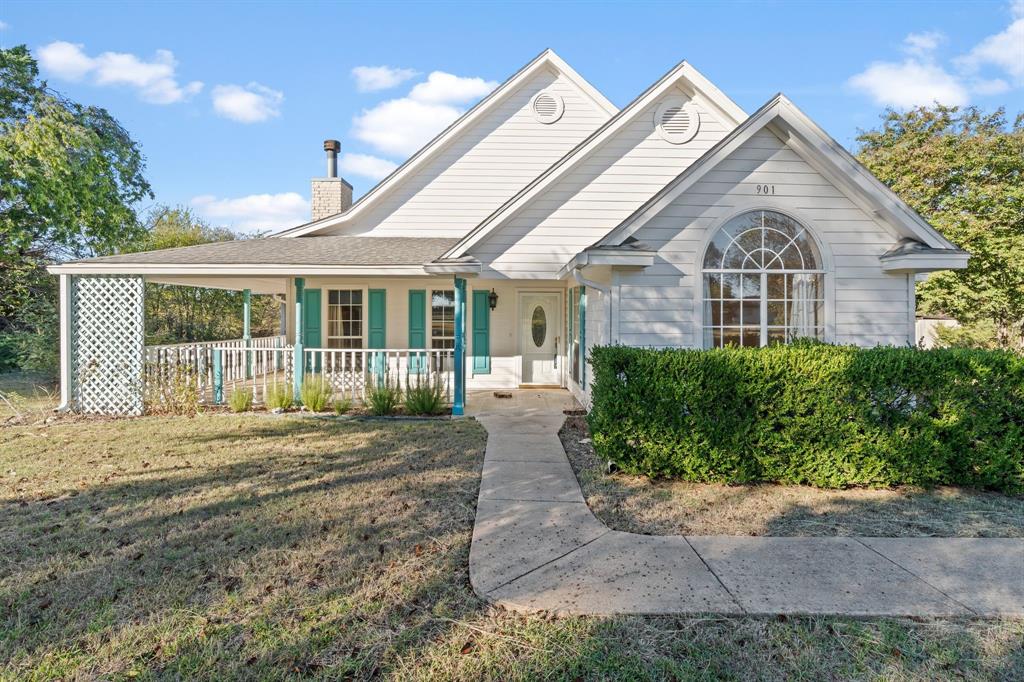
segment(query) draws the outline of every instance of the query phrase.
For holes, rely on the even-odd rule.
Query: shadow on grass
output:
[[[160,439],[159,426],[172,425],[166,444],[142,458],[125,453],[111,476],[76,471],[79,490],[42,502],[5,497],[0,504],[5,577],[0,580],[0,651],[8,669],[57,676],[119,674],[140,666],[159,670],[168,665],[182,675],[212,669],[260,674],[323,666],[366,676],[415,643],[417,629],[438,630],[432,611],[441,603],[463,615],[481,606],[469,591],[466,564],[482,455],[483,436],[476,425],[387,426],[352,423],[342,425],[300,420],[245,424],[245,431],[233,431],[237,419],[149,420],[150,432]],[[108,424],[115,441],[126,433],[147,426],[141,420]],[[58,448],[46,453],[59,466]]]

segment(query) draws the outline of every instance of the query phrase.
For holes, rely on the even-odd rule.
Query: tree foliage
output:
[[[1002,347],[1024,347],[1024,113],[1010,125],[1002,109],[987,114],[972,106],[962,109],[938,105],[901,112],[890,110],[883,115],[881,128],[860,134],[859,160],[951,241],[972,254],[967,270],[936,272],[918,287],[920,311],[930,314],[945,314],[958,319],[966,328],[957,334],[960,341],[984,335],[984,329],[995,330],[995,343]]]
[[[43,268],[46,264],[67,258],[109,253],[142,234],[134,206],[152,194],[143,174],[144,159],[135,141],[105,109],[75,103],[48,88],[39,77],[37,65],[25,45],[6,49],[0,48],[0,369],[16,365],[34,369],[52,369],[56,358],[56,287]]]
[[[185,286],[154,284],[147,284],[146,299],[146,335],[148,344],[171,343],[239,338],[242,334],[242,293],[235,291]],[[128,247],[127,251],[144,251],[180,247],[231,240],[242,237],[227,229],[212,227],[186,208],[157,207],[148,215],[144,236]],[[269,296],[253,296],[251,314],[252,336],[276,335],[279,322],[278,304]]]

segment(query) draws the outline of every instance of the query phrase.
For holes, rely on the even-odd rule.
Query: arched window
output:
[[[720,228],[708,247],[703,263],[704,347],[709,348],[736,345],[758,347],[805,337],[824,339],[824,270],[814,242],[803,225],[786,215],[769,210],[754,210],[735,217]]]

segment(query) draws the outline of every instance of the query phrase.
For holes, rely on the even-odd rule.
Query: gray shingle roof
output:
[[[75,262],[82,263],[198,265],[203,264],[239,265],[243,264],[324,265],[421,265],[439,257],[460,240],[456,238],[363,237],[355,236],[311,236],[291,238],[263,238],[230,241],[94,258]]]

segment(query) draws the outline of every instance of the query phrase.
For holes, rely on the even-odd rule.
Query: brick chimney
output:
[[[324,140],[324,149],[327,154],[327,176],[322,178],[313,178],[312,183],[311,201],[312,211],[312,220],[317,220],[346,211],[352,204],[352,187],[347,181],[337,176],[337,155],[340,150],[340,142],[336,140]]]

